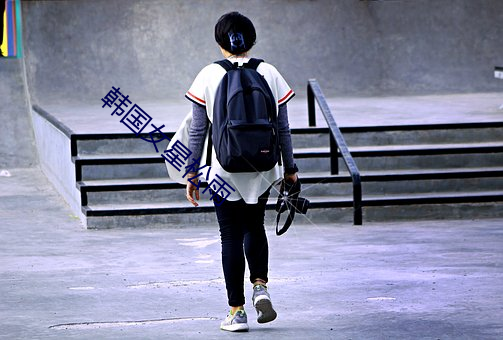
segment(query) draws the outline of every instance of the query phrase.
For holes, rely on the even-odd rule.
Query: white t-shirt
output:
[[[253,204],[258,202],[258,197],[266,191],[274,182],[283,177],[283,169],[278,165],[266,172],[230,173],[223,169],[216,158],[214,149],[213,149],[211,168],[208,181],[209,184],[214,180],[218,180],[217,175],[228,183],[235,191],[229,190],[231,192],[227,199],[231,201],[236,201],[242,198],[247,204]],[[226,72],[222,66],[213,63],[205,67],[200,71],[186,95],[189,100],[206,107],[209,122],[213,122],[213,109],[216,92],[219,85]],[[262,61],[257,68],[257,72],[263,75],[270,87],[277,104],[277,113],[279,105],[287,103],[295,94],[275,67]],[[238,62],[239,65],[248,62],[249,58],[228,58],[233,63]]]

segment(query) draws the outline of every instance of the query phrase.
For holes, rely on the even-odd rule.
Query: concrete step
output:
[[[386,211],[393,212],[402,218],[412,219],[437,218],[456,218],[470,212],[472,217],[489,213],[503,216],[503,191],[488,191],[477,193],[456,193],[371,196],[365,196],[362,202],[365,220],[385,220],[391,217]],[[87,206],[83,207],[89,228],[146,227],[181,227],[191,225],[212,224],[216,223],[214,208],[209,200],[202,200],[200,206],[196,208],[191,206],[188,202],[131,204],[107,204]],[[297,223],[319,223],[343,221],[348,222],[352,221],[352,202],[351,197],[311,197],[311,208],[305,216],[297,216]],[[271,198],[267,207],[266,221],[268,225],[274,225],[275,220],[274,203],[275,199]]]
[[[393,195],[397,194],[404,195],[410,193],[418,194],[423,193],[466,192],[476,192],[498,188],[503,188],[503,173],[498,177],[457,178],[427,179],[416,178],[412,180],[405,176],[403,180],[398,176],[392,181],[372,181],[364,177],[362,179],[362,193],[364,197],[371,195]],[[353,194],[352,183],[326,183],[322,185],[318,184],[304,184],[302,192],[305,197],[318,196],[343,196]]]
[[[503,203],[497,202],[488,203],[458,203],[397,205],[383,206],[369,206],[363,208],[363,223],[374,222],[418,220],[467,219],[503,218]],[[172,214],[101,216],[88,216],[86,224],[89,229],[138,228],[180,228],[197,226],[212,225],[217,231],[218,225],[214,212],[209,211],[195,214]],[[295,233],[295,227],[298,225],[311,226],[316,233],[317,224],[335,224],[340,223],[345,225],[353,223],[353,209],[348,207],[340,207],[338,208],[321,208],[309,211],[307,215],[296,214],[294,222],[288,233]],[[268,210],[265,215],[265,225],[267,230],[274,230],[276,223],[276,211]],[[283,223],[283,215],[281,223]]]
[[[424,204],[400,205],[378,206],[373,207],[369,206],[363,208],[363,218],[364,224],[368,222],[404,221],[411,220],[431,220],[456,219],[471,220],[489,218],[499,218],[503,217],[503,203],[499,202],[475,203],[461,203]],[[353,221],[348,218],[347,222]],[[476,227],[476,222],[473,226]]]
[[[410,219],[429,217],[435,218],[499,214],[497,207],[502,207],[503,193],[495,189],[503,188],[503,123],[462,124],[384,127],[343,128],[343,133],[361,173],[362,184],[364,221],[394,219],[405,215]],[[167,144],[166,140],[157,143],[160,153],[155,153],[154,145],[131,134],[77,136],[73,160],[76,167],[77,186],[81,192],[83,210],[90,228],[154,226],[168,226],[177,227],[190,224],[216,224],[212,203],[202,195],[199,208],[194,208],[185,199],[184,186],[170,181],[161,154]],[[351,178],[345,170],[343,160],[339,157],[340,175],[329,175],[330,156],[328,128],[306,128],[292,130],[295,159],[301,171],[304,196],[311,200],[311,208],[307,216],[297,216],[297,221],[302,220],[306,223],[333,222],[342,221],[349,222],[353,219]],[[267,223],[274,226],[275,216],[273,209],[276,199],[274,193],[268,204]]]
[[[489,123],[472,123],[450,124],[435,124],[413,125],[360,127],[340,128],[348,145],[353,146],[378,145],[396,145],[419,144],[438,144],[461,143],[476,143],[495,142],[503,140],[503,122],[493,122]]]
[[[433,168],[441,169],[444,168],[459,168],[488,167],[503,166],[503,155],[500,153],[496,155],[484,153],[482,154],[472,154],[468,157],[456,155],[438,155],[416,156],[400,156],[378,157],[364,157],[354,158],[358,168],[360,171],[399,170],[412,170],[424,168],[428,169]],[[330,161],[326,158],[307,158],[302,159],[296,159],[296,163],[300,170],[309,172],[316,171],[329,171],[330,167]],[[346,169],[344,161],[339,158],[338,164],[341,171]]]
[[[141,139],[141,137],[150,140],[149,134],[141,134],[138,136],[132,133],[110,133],[108,134],[78,134],[73,136],[75,147],[75,151],[73,156],[100,155],[121,154],[150,154],[156,152],[154,144]],[[327,129],[298,129],[301,133],[292,133],[292,139],[294,143],[305,146],[314,147],[326,146],[329,142]],[[169,141],[165,139],[159,134],[153,134],[154,141],[160,141],[156,143],[158,150],[165,150]],[[165,136],[171,139],[175,132],[165,132]],[[320,134],[315,132],[320,130]]]
[[[479,169],[451,169],[403,171],[382,171],[366,172],[361,174],[363,195],[417,193],[440,192],[456,192],[465,191],[472,192],[488,190],[499,187],[503,188],[503,168]],[[81,200],[83,205],[104,204],[109,202],[120,203],[164,202],[185,201],[185,187],[166,178],[152,178],[154,179],[94,180],[78,182],[77,186],[81,193]],[[303,196],[307,197],[326,196],[346,196],[352,194],[352,185],[350,176],[346,173],[335,176],[325,173],[301,173],[302,188]]]
[[[109,134],[83,134],[74,136],[75,140],[77,152],[74,156],[81,155],[94,155],[117,154],[144,154],[155,153],[155,149],[154,144],[141,139],[140,137],[149,139],[149,134],[141,134],[139,137],[131,133],[111,133]],[[161,135],[154,135],[154,141],[161,140],[157,143],[156,143],[158,150],[165,150],[169,141],[165,139],[163,141]],[[172,132],[166,132],[166,136],[171,139],[174,133]]]
[[[503,142],[490,142],[488,143],[452,144],[439,145],[437,144],[386,146],[358,147],[349,148],[351,153],[360,171],[390,170],[397,169],[420,169],[465,168],[503,166]],[[295,157],[298,167],[303,171],[330,171],[329,148],[319,148],[306,148],[296,150]],[[339,169],[345,169],[344,161],[339,156]]]
[[[73,157],[76,169],[76,181],[106,179],[123,179],[146,178],[153,178],[168,177],[164,159],[160,154],[106,154],[102,155],[86,155]]]
[[[499,152],[503,152],[503,141],[496,141],[498,142],[468,143],[421,144],[399,145],[395,145],[349,146],[349,150],[354,158],[359,157],[403,156],[416,155],[435,155],[477,153],[488,152],[486,153]],[[307,158],[330,157],[329,147],[314,147],[312,148],[300,148],[294,149],[295,155],[299,158]]]
[[[184,196],[185,186],[179,184],[169,180],[166,176],[165,178],[124,179],[102,180],[95,180],[81,181],[77,183],[77,187],[81,193],[81,199],[82,205],[93,204],[98,204],[110,202],[121,203],[168,201],[176,200]]]
[[[362,146],[371,145],[375,146],[392,145],[427,144],[459,143],[474,142],[479,143],[503,140],[503,123],[490,123],[448,124],[438,125],[415,125],[393,126],[355,127],[342,127],[341,129],[348,146]],[[74,156],[80,155],[129,154],[136,153],[143,154],[156,152],[153,144],[139,138],[150,139],[148,134],[135,135],[131,133],[110,133],[108,134],[79,134],[72,136],[76,145]],[[312,147],[324,147],[329,145],[328,128],[301,128],[291,129],[293,146],[297,148]],[[155,141],[160,140],[157,144],[158,150],[164,150],[168,144],[168,140],[163,140],[160,134],[153,135]],[[175,132],[164,132],[168,138],[172,138]]]
[[[203,212],[214,212],[213,204],[209,199],[209,194],[208,197],[203,196],[199,202],[199,207],[193,207],[188,201],[184,200],[165,202],[125,203],[120,204],[116,203],[112,203],[89,205],[82,208],[87,216],[151,215],[164,214],[175,214],[180,213],[191,214],[195,214]],[[494,191],[474,192],[415,193],[387,195],[364,195],[362,202],[362,206],[376,206],[399,205],[454,203],[469,203],[492,202],[499,202],[503,201],[503,191],[493,190]],[[352,195],[335,197],[309,197],[310,203],[310,210],[326,208],[352,207]],[[266,208],[269,210],[273,209],[277,198],[271,195]]]
[[[386,126],[352,127],[341,127],[340,129],[348,146],[363,146],[372,145],[376,146],[391,145],[426,144],[463,143],[474,143],[495,142],[503,140],[503,122],[492,122],[488,123],[437,124]],[[329,141],[328,128],[322,128],[311,127],[313,128],[291,129],[294,147],[319,147],[329,145]]]
[[[438,145],[434,144],[390,146],[353,147],[349,149],[360,170],[404,169],[456,167],[503,166],[503,142],[489,142],[487,143],[453,144]],[[73,157],[76,168],[76,181],[87,180],[125,178],[143,178],[166,177],[167,173],[161,153],[137,154],[123,154],[84,155]],[[302,171],[329,171],[329,148],[317,147],[319,148],[309,148],[295,149],[294,154],[297,164]],[[343,159],[339,159],[340,169],[344,169]]]

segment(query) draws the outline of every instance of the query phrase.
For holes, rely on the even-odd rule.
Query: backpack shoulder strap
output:
[[[245,65],[244,63],[244,67],[247,68],[256,70],[260,63],[264,62],[265,61],[261,59],[251,58]]]
[[[212,135],[212,127],[213,123],[209,122],[208,132],[209,136],[208,143],[206,158],[206,165],[211,166],[212,150],[213,146]],[[234,64],[232,63],[227,59],[223,59],[223,60],[216,61],[213,63],[220,65],[227,73],[231,70],[236,68]]]
[[[206,157],[206,165],[210,167],[211,167],[212,150],[213,146],[212,137],[212,123],[210,122],[208,122],[209,126],[208,127],[208,141]]]
[[[233,69],[234,67],[234,66],[229,60],[225,59],[217,61],[214,62],[214,63],[219,65],[225,69],[226,71],[227,72]]]
[[[262,59],[251,58],[248,62],[243,65],[243,67],[256,70],[260,63],[264,62],[264,60]],[[234,64],[227,59],[222,59],[224,60],[215,61],[214,63],[219,65],[224,68],[227,72],[235,68],[235,64]]]

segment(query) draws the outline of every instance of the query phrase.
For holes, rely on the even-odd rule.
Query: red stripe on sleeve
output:
[[[288,99],[293,93],[293,92],[292,88],[285,96],[278,101],[279,105],[280,104],[284,101]]]
[[[195,100],[200,103],[204,105],[206,104],[205,100],[201,99],[189,92],[187,92],[187,96],[188,95]]]

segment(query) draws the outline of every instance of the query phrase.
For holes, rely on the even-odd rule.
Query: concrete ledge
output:
[[[41,114],[39,110],[32,109],[32,117],[36,144],[39,156],[40,164],[42,170],[54,187],[70,206],[73,213],[77,216],[85,223],[85,217],[81,211],[80,194],[76,187],[75,167],[71,158],[72,151],[71,134],[71,130],[66,127],[62,124],[58,124],[57,120],[49,115],[45,112]]]

